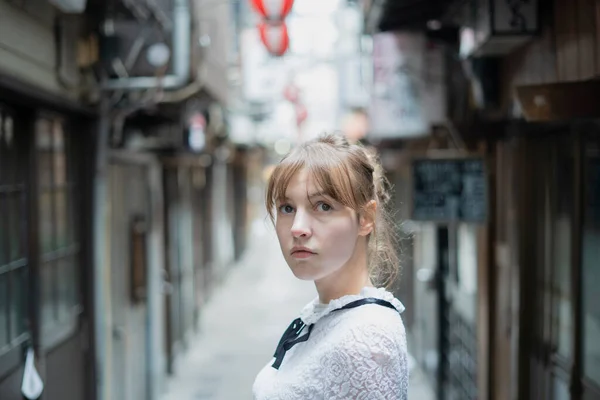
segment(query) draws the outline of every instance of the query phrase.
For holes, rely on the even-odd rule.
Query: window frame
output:
[[[558,379],[563,379],[569,385],[569,379],[564,375],[572,370],[575,356],[576,324],[574,311],[576,294],[573,289],[573,272],[577,267],[578,247],[577,243],[579,226],[576,215],[577,211],[577,193],[579,189],[576,182],[577,170],[577,141],[573,138],[567,136],[555,138],[552,142],[550,149],[549,182],[549,205],[550,219],[548,223],[549,235],[547,252],[545,262],[548,268],[547,275],[551,295],[550,300],[550,314],[552,318],[547,327],[544,337],[551,349],[550,358],[553,375]],[[570,317],[570,336],[567,347],[568,354],[561,353],[560,344],[562,331],[560,326],[562,316],[560,312],[560,300],[564,294],[560,285],[558,258],[556,252],[560,245],[557,235],[561,230],[558,226],[558,221],[560,216],[567,217],[569,222],[568,261],[568,267],[565,271],[569,279],[567,283],[568,289]],[[565,192],[569,199],[560,191],[562,186],[570,183]],[[569,165],[570,170],[564,173],[564,167],[558,168],[562,164]],[[564,204],[565,200],[569,204]]]
[[[578,248],[578,267],[575,275],[576,279],[574,285],[577,292],[576,327],[576,333],[577,343],[575,347],[576,359],[576,367],[574,375],[578,376],[577,390],[581,390],[581,398],[586,400],[600,397],[600,383],[590,376],[586,370],[585,347],[587,334],[585,320],[586,308],[585,293],[586,268],[584,254],[585,251],[584,246],[587,223],[589,216],[587,214],[590,191],[589,178],[589,145],[592,143],[600,148],[600,141],[597,137],[598,131],[598,127],[594,126],[589,129],[582,128],[579,135],[578,152],[579,157],[578,164],[579,171],[578,179],[579,183],[578,216],[579,228],[578,232],[579,236]]]
[[[10,373],[16,368],[20,366],[22,361],[23,345],[31,341],[33,334],[33,324],[31,312],[31,282],[30,277],[32,266],[32,259],[28,239],[29,204],[27,200],[30,196],[29,177],[29,167],[26,155],[27,143],[26,135],[15,133],[26,129],[22,115],[17,110],[4,103],[0,103],[0,140],[6,140],[6,116],[10,117],[12,126],[11,136],[12,151],[8,154],[10,158],[9,165],[14,169],[9,172],[9,179],[15,181],[18,177],[18,182],[4,182],[4,172],[0,170],[0,205],[6,205],[10,196],[20,196],[22,203],[22,216],[20,213],[17,222],[17,235],[8,234],[0,244],[6,255],[6,260],[0,260],[0,276],[6,276],[8,291],[4,294],[7,320],[6,331],[8,342],[0,348],[0,379]],[[13,299],[11,285],[14,273],[20,269],[23,274],[23,318],[24,330],[11,338],[11,303]],[[11,221],[7,213],[0,213],[0,227],[11,233]],[[20,253],[15,260],[11,258],[11,237],[18,237]],[[14,174],[15,169],[21,171],[21,176]],[[1,145],[0,147],[0,157],[4,156]]]
[[[36,220],[37,262],[37,278],[39,282],[39,343],[42,349],[47,350],[54,348],[72,337],[80,329],[80,318],[83,313],[83,304],[84,300],[80,289],[82,257],[79,222],[76,217],[80,204],[76,189],[80,184],[75,161],[74,141],[67,116],[46,112],[40,112],[35,114],[35,121],[32,138],[32,149],[36,179],[34,190]],[[62,124],[62,136],[65,165],[65,173],[64,182],[60,183],[56,182],[54,159],[56,149],[52,147],[50,159],[50,183],[44,183],[40,181],[40,152],[44,150],[38,147],[38,128],[37,123],[44,120]],[[73,264],[71,271],[75,274],[70,281],[74,285],[71,289],[76,299],[63,315],[59,316],[58,311],[60,279],[56,278],[61,274],[58,261],[70,259]],[[41,199],[42,193],[51,193],[51,220],[52,250],[43,249],[41,245],[43,230],[39,227],[42,220]],[[66,236],[69,240],[68,244],[59,247],[57,243],[57,223],[56,192],[64,190],[67,207],[66,212]],[[50,323],[45,323],[43,289],[45,279],[40,272],[45,268],[51,268],[52,303],[51,307],[54,311],[55,317]],[[53,141],[55,140],[53,131],[50,135]]]

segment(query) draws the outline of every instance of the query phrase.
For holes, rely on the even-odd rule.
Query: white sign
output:
[[[443,69],[443,58],[439,49],[426,49],[426,41],[423,35],[407,33],[380,33],[373,37],[373,61],[374,65],[373,84],[369,113],[370,127],[369,136],[373,138],[398,138],[422,136],[429,134],[431,123],[439,123],[445,119],[445,99]],[[430,52],[437,51],[438,55]]]
[[[199,152],[203,150],[205,146],[205,135],[206,120],[202,114],[196,114],[190,118],[189,131],[189,144],[190,148],[194,151]]]

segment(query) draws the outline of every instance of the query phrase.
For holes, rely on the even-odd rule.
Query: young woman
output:
[[[285,260],[297,278],[314,281],[319,296],[306,306],[283,334],[273,358],[257,376],[253,389],[255,400],[327,399],[407,399],[408,377],[406,335],[400,315],[404,307],[391,293],[376,285],[393,282],[397,274],[398,258],[392,242],[393,235],[383,208],[388,198],[380,165],[364,147],[348,143],[343,137],[329,134],[303,144],[291,151],[274,170],[269,181],[266,199],[266,205],[272,219]]]

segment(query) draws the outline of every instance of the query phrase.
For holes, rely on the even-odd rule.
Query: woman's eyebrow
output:
[[[325,197],[330,198],[331,196],[324,192],[315,192],[311,194],[309,194],[307,198],[310,199],[318,197]],[[284,202],[292,201],[292,199],[287,196],[285,196],[278,201],[286,201]]]
[[[308,197],[310,199],[316,197],[330,197],[327,193],[323,192],[314,192],[316,193],[309,194]]]

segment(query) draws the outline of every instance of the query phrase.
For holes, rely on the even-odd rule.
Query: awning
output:
[[[449,0],[374,0],[368,14],[368,28],[371,32],[378,31],[409,30],[417,30],[421,31],[427,29],[428,22],[442,19],[445,15],[450,6],[455,1]]]

